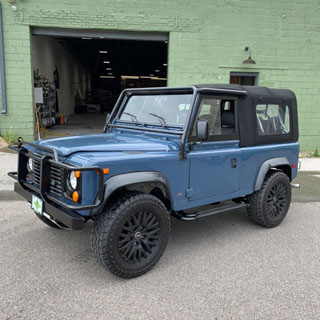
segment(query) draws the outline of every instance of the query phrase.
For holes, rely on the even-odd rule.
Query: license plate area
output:
[[[43,200],[38,197],[34,195],[32,195],[32,201],[31,206],[35,213],[39,215],[42,215],[43,209]]]

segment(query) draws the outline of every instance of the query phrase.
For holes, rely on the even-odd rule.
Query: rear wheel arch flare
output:
[[[289,178],[291,181],[291,167],[289,162],[287,158],[285,157],[281,157],[277,158],[274,158],[267,160],[261,164],[256,181],[254,191],[256,191],[260,189],[265,178],[270,170],[274,169],[283,171]]]

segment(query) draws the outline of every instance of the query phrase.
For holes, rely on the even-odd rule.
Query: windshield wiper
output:
[[[156,114],[152,113],[149,113],[149,115],[151,115],[159,119],[160,121],[160,123],[165,124],[166,124],[165,118]]]
[[[131,118],[135,123],[139,123],[139,122],[136,116],[132,114],[127,112],[123,112],[123,114],[129,115]]]

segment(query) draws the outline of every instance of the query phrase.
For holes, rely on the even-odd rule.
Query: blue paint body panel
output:
[[[90,167],[109,168],[109,173],[104,175],[104,181],[107,186],[109,178],[116,180],[116,176],[129,173],[157,172],[166,183],[170,193],[173,211],[178,211],[222,201],[245,196],[254,192],[260,169],[265,161],[277,158],[283,159],[290,167],[292,180],[296,177],[299,151],[297,111],[295,94],[289,90],[270,89],[261,87],[245,87],[233,85],[202,85],[179,88],[161,88],[127,89],[122,92],[106,124],[105,131],[108,127],[109,132],[104,134],[68,137],[36,142],[40,146],[50,148],[41,150],[29,145],[25,147],[41,155],[57,150],[58,161],[81,168]],[[225,133],[219,137],[208,137],[208,141],[195,143],[193,137],[188,141],[198,114],[202,94],[205,97],[214,95],[226,97],[233,115],[233,121],[221,124],[221,130],[235,128],[233,135]],[[168,107],[159,118],[159,125],[139,118],[148,104],[142,106],[139,112],[132,114],[133,121],[122,121],[121,116],[131,95],[144,95],[157,96],[163,94],[186,94],[192,96],[188,109],[185,101],[177,105],[175,117],[170,115],[174,108],[157,97],[153,102],[160,109]],[[284,102],[290,109],[290,131],[278,133],[276,123],[274,118],[274,134],[260,135],[256,121],[256,104],[280,104]],[[98,174],[94,171],[81,173],[81,205],[89,206],[95,203],[98,191]],[[228,116],[228,109],[222,111],[225,106],[221,99],[220,114]],[[86,216],[90,214],[89,210],[77,210],[79,214]],[[73,200],[61,197],[61,201],[71,205]],[[236,139],[228,141],[211,141],[215,139]],[[264,122],[269,131],[270,124]],[[71,193],[63,189],[62,194]],[[168,112],[170,117],[165,121]]]
[[[161,135],[147,134],[143,132],[135,132],[127,135],[124,131],[114,130],[114,133],[76,136],[52,139],[37,142],[40,146],[44,146],[56,149],[60,156],[68,156],[73,153],[82,152],[108,152],[139,151],[143,152],[148,151],[165,151],[169,150],[176,151],[179,149],[178,140],[172,140],[168,142],[168,135],[163,134]]]
[[[206,142],[196,145],[189,154],[190,168],[190,181],[189,188],[193,190],[192,201],[204,199],[233,193],[239,191],[239,178],[241,163],[240,164],[241,157],[238,141]],[[236,167],[232,168],[232,159],[236,159]]]
[[[37,142],[41,145],[56,149],[58,152],[60,161],[80,167],[95,166],[110,169],[110,173],[105,175],[106,184],[109,178],[126,173],[150,171],[159,172],[166,178],[172,199],[173,210],[177,211],[247,195],[253,192],[259,170],[264,161],[273,158],[284,157],[292,164],[297,164],[298,160],[299,147],[298,143],[277,144],[239,148],[239,141],[204,142],[193,145],[191,149],[187,147],[187,160],[179,160],[180,140],[179,135],[152,133],[123,129],[112,129],[111,133],[63,138]],[[98,187],[98,177],[95,172],[88,172],[82,174],[82,204],[92,204],[96,198]],[[77,212],[85,216],[89,215],[89,210]],[[297,170],[296,168],[292,170],[292,178],[296,178]],[[72,201],[64,199],[68,204]]]

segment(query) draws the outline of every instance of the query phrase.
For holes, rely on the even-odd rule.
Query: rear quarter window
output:
[[[257,132],[259,136],[285,135],[290,133],[291,128],[290,127],[290,114],[288,105],[266,104],[257,104],[256,107],[256,112]]]

